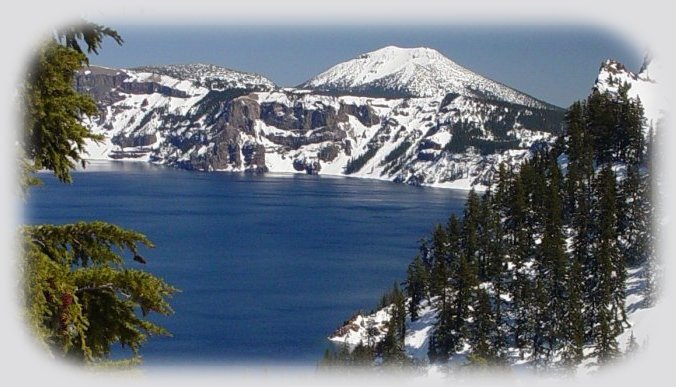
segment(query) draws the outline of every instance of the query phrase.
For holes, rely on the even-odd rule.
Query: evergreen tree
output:
[[[626,265],[645,264],[647,303],[653,300],[655,270],[653,234],[650,230],[650,222],[654,209],[650,199],[650,172],[644,150],[642,109],[639,101],[627,97],[628,86],[621,86],[618,94],[603,94],[596,91],[585,101],[573,104],[566,117],[567,132],[554,146],[537,152],[515,172],[500,165],[495,183],[481,198],[473,191],[469,194],[461,220],[451,216],[444,235],[438,226],[432,238],[443,242],[437,250],[444,249],[443,274],[437,275],[438,317],[429,345],[429,359],[446,361],[469,343],[471,364],[481,367],[501,363],[507,346],[515,347],[535,365],[548,365],[555,359],[561,359],[560,365],[572,368],[582,363],[585,345],[594,348],[591,354],[601,365],[618,356],[617,338],[626,326],[625,301]],[[626,177],[619,186],[613,167],[620,170],[627,167]],[[562,173],[558,162],[566,162],[566,175]]]
[[[161,280],[143,271],[124,268],[124,256],[116,252],[127,250],[138,258],[138,244],[153,247],[151,243],[144,235],[102,222],[85,223],[81,222],[62,226],[42,225],[23,227],[25,269],[24,292],[29,322],[40,341],[44,343],[53,354],[84,362],[98,362],[107,359],[113,344],[119,344],[132,350],[134,362],[138,360],[139,350],[149,335],[167,335],[168,331],[143,318],[151,311],[167,315],[173,312],[166,300],[177,290]]]
[[[382,356],[384,364],[395,365],[400,365],[404,364],[407,358],[405,354],[404,346],[406,315],[406,308],[403,294],[400,290],[397,283],[395,283],[392,292],[394,301],[392,305],[391,313],[391,317],[388,323],[388,329],[383,341],[380,342],[377,351]]]
[[[617,132],[617,104],[613,103],[612,98],[607,94],[594,90],[587,100],[586,106],[587,128],[591,136],[596,161],[600,164],[604,164],[613,161],[616,156],[615,152],[617,148],[618,139],[621,134]]]
[[[598,220],[593,257],[596,275],[592,291],[590,308],[596,308],[593,323],[592,339],[595,345],[595,354],[598,358],[599,363],[604,363],[616,357],[618,351],[616,337],[623,331],[623,324],[626,320],[624,308],[625,296],[625,283],[626,271],[623,258],[620,254],[617,241],[618,235],[617,229],[616,196],[616,175],[609,166],[605,166],[600,172],[596,182],[597,200],[594,212]]]
[[[463,339],[466,338],[466,324],[470,314],[470,308],[473,302],[474,296],[474,290],[478,283],[475,266],[470,263],[466,257],[462,255],[459,260],[457,267],[454,271],[454,275],[452,275],[452,286],[453,292],[451,306],[453,309],[454,325],[453,327],[456,337],[454,341],[456,350],[460,349]]]
[[[22,147],[26,160],[26,173],[41,169],[51,170],[60,181],[71,182],[70,170],[78,163],[85,165],[81,155],[85,152],[84,144],[88,140],[99,141],[103,139],[100,135],[92,134],[81,122],[83,116],[94,116],[98,112],[95,102],[88,96],[80,94],[73,88],[73,81],[76,71],[81,68],[86,59],[86,55],[52,41],[48,42],[39,49],[34,62],[27,74],[23,92],[24,128]]]
[[[416,321],[418,318],[418,312],[420,307],[420,303],[427,297],[427,290],[429,282],[429,276],[426,268],[422,260],[418,254],[413,262],[409,266],[407,270],[406,292],[410,299],[408,307],[409,313],[412,321]]]
[[[462,223],[454,212],[449,218],[447,226],[448,247],[447,254],[447,262],[448,266],[453,266],[457,260],[459,255],[462,250]]]
[[[529,310],[532,286],[527,270],[526,263],[530,256],[530,238],[526,218],[526,192],[521,174],[515,177],[511,193],[511,199],[506,225],[509,243],[509,252],[511,263],[509,287],[509,294],[512,300],[511,313],[513,321],[511,332],[515,346],[520,349],[524,349],[531,331],[530,327]]]
[[[626,177],[623,181],[620,193],[621,193],[618,207],[621,206],[618,212],[620,216],[618,227],[621,237],[621,252],[629,266],[634,266],[645,262],[649,254],[651,242],[651,205],[647,187],[647,178],[642,177],[638,166],[634,165],[629,165],[627,169]]]
[[[441,225],[437,224],[433,233],[431,242],[432,254],[432,266],[430,283],[431,293],[434,296],[441,295],[444,291],[448,282],[448,276],[447,259],[449,252],[449,245],[448,236],[445,229]]]
[[[496,231],[493,225],[492,193],[489,188],[480,199],[479,209],[477,218],[478,228],[478,243],[476,255],[477,259],[477,274],[480,282],[484,282],[489,280],[495,269],[494,264],[496,264],[492,255],[493,244],[496,243]]]
[[[129,253],[136,261],[147,262],[138,255],[138,244],[152,247],[151,242],[142,234],[102,222],[80,223],[56,226],[46,225],[24,226],[21,230],[23,241],[23,297],[27,319],[38,340],[53,355],[91,364],[107,362],[112,346],[119,345],[131,349],[132,357],[125,362],[133,364],[140,361],[139,350],[149,335],[169,333],[145,317],[150,311],[168,315],[172,312],[167,300],[176,290],[162,280],[143,271],[125,268],[125,253]],[[24,119],[22,142],[22,189],[39,181],[30,173],[43,168],[52,171],[62,182],[71,182],[71,169],[78,163],[84,164],[82,156],[86,140],[101,140],[100,136],[91,133],[80,120],[97,113],[96,105],[90,97],[78,94],[74,88],[74,73],[88,62],[82,47],[86,44],[88,52],[96,53],[106,35],[121,43],[119,35],[111,29],[90,23],[55,33],[58,40],[49,40],[37,50],[34,60],[28,71],[22,91]]]
[[[458,346],[459,338],[455,331],[455,327],[457,321],[454,314],[455,310],[447,295],[443,294],[441,298],[438,309],[438,317],[428,345],[428,356],[431,362],[435,362],[439,361],[446,362]]]
[[[539,274],[544,284],[544,289],[547,299],[547,305],[545,309],[546,320],[544,338],[547,344],[547,357],[560,348],[560,342],[564,336],[566,309],[565,301],[566,291],[564,279],[566,275],[566,251],[563,220],[562,177],[555,157],[551,154],[548,169],[549,174],[548,189],[546,200],[546,206],[547,210],[544,231],[541,245],[541,270]]]
[[[644,124],[643,113],[643,108],[640,99],[631,99],[628,95],[629,86],[627,83],[625,86],[621,87],[618,93],[618,104],[619,115],[617,125],[617,129],[619,140],[617,146],[618,159],[626,163],[630,166],[636,166],[643,162],[644,158],[646,141],[643,131]]]
[[[583,359],[583,350],[585,342],[585,331],[583,311],[583,301],[584,283],[582,275],[582,263],[574,256],[572,256],[568,265],[565,285],[566,289],[567,297],[565,305],[565,315],[563,320],[562,351],[562,358],[565,367],[576,367]]]
[[[477,293],[475,304],[472,310],[472,318],[471,333],[468,340],[471,346],[470,356],[469,357],[471,364],[478,366],[491,366],[497,364],[498,360],[498,351],[495,345],[495,337],[499,328],[492,309],[489,294],[485,289],[480,289]]]

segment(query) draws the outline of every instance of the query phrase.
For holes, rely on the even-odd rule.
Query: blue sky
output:
[[[558,27],[414,26],[224,26],[154,26],[113,25],[126,41],[120,48],[110,41],[106,42],[100,55],[92,57],[90,63],[114,67],[128,67],[156,64],[172,64],[202,62],[262,74],[282,86],[294,86],[340,62],[387,45],[410,47],[424,46],[434,48],[459,64],[478,73],[559,106],[565,107],[588,94],[596,76],[600,63],[607,58],[617,59],[635,72],[640,67],[643,57],[642,50],[630,46],[618,36],[601,29],[576,26]]]

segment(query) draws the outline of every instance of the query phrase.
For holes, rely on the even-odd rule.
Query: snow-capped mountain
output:
[[[639,97],[643,105],[647,128],[651,128],[656,129],[666,117],[669,102],[664,93],[660,91],[660,86],[657,82],[658,79],[663,78],[664,70],[660,62],[655,60],[647,55],[638,74],[629,70],[622,64],[613,60],[606,60],[601,66],[594,87],[597,90],[601,92],[617,92],[620,86],[626,83],[630,86],[628,92],[628,96],[632,98]]]
[[[638,73],[631,72],[619,62],[608,60],[601,65],[598,76],[592,89],[601,92],[617,93],[620,86],[626,83],[630,87],[627,93],[630,98],[641,99],[646,119],[644,132],[647,137],[649,129],[659,129],[660,122],[665,119],[668,103],[664,95],[659,92],[659,81],[662,69],[651,58],[647,58]],[[627,326],[616,339],[620,353],[629,353],[631,343],[648,344],[655,328],[654,309],[646,299],[645,289],[647,285],[646,275],[647,263],[627,269],[625,287],[626,291],[625,308],[627,312]],[[345,344],[353,348],[360,344],[373,345],[385,339],[388,329],[388,323],[392,315],[393,304],[369,313],[356,313],[327,338],[338,345]],[[404,340],[405,354],[421,364],[427,364],[429,344],[438,320],[439,303],[436,298],[429,300],[423,300],[416,320],[412,321],[409,314],[406,318],[406,328]],[[470,348],[467,344],[446,364],[450,367],[432,365],[425,368],[430,375],[440,372],[444,375],[451,374],[463,367],[452,368],[456,365],[464,366],[469,363],[468,357]],[[520,372],[537,369],[537,364],[512,346],[507,349],[507,363],[511,368]],[[585,359],[577,369],[577,374],[585,374],[598,370],[592,350],[588,345],[584,350]],[[409,305],[410,297],[404,304]]]
[[[428,97],[441,96],[451,93],[483,99],[489,99],[545,109],[547,104],[525,94],[475,73],[457,64],[434,49],[428,48],[404,48],[389,46],[378,50],[360,55],[353,59],[336,65],[299,86],[299,87],[326,92],[366,95],[380,94],[384,96],[411,97]]]
[[[91,94],[100,106],[101,114],[86,123],[95,132],[105,135],[106,142],[88,145],[89,158],[135,160],[200,170],[313,173],[351,176],[389,180],[411,184],[463,188],[488,186],[498,164],[503,161],[516,165],[529,156],[531,147],[550,140],[559,129],[563,114],[562,110],[530,99],[526,96],[456,66],[447,79],[459,79],[459,70],[477,86],[425,97],[398,97],[335,95],[303,89],[283,89],[261,76],[208,65],[157,66],[126,69],[89,68],[78,75],[76,82],[79,90]],[[479,85],[494,85],[500,92],[488,98],[490,87],[479,93]],[[435,58],[440,54],[426,48],[423,52]],[[407,60],[417,66],[420,58],[412,57]],[[409,65],[396,62],[406,69]]]

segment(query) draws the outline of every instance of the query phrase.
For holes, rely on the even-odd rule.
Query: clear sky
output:
[[[610,58],[618,60],[636,72],[644,59],[642,50],[632,47],[618,36],[603,30],[587,27],[527,27],[379,26],[227,26],[152,26],[110,25],[118,30],[126,41],[120,48],[108,40],[98,56],[91,57],[91,63],[113,67],[128,67],[157,64],[210,63],[234,69],[262,74],[281,86],[295,86],[336,64],[353,58],[357,55],[389,45],[408,47],[424,46],[436,49],[457,63],[471,70],[556,105],[565,107],[588,94],[603,60]]]

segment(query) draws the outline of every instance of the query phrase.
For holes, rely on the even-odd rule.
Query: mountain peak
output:
[[[620,86],[625,84],[629,85],[628,96],[631,98],[640,98],[644,109],[644,115],[649,125],[654,125],[663,120],[670,106],[668,100],[664,97],[664,93],[661,89],[660,80],[664,79],[664,71],[660,64],[659,60],[655,61],[649,54],[645,59],[638,74],[630,70],[620,62],[609,59],[602,62],[593,89],[602,92],[617,93]]]
[[[440,52],[434,49],[427,47],[402,47],[393,45],[389,45],[373,51],[366,53],[366,55],[370,54],[387,53],[399,53],[418,54],[422,53],[427,54],[432,54],[438,56],[443,56]]]
[[[404,97],[433,97],[446,95],[452,93],[471,97],[496,100],[534,107],[544,107],[546,104],[506,86],[477,74],[457,64],[435,49],[426,47],[404,48],[396,46],[387,46],[377,50],[365,53],[345,62],[340,63],[304,83],[301,87],[325,92],[381,96]]]

